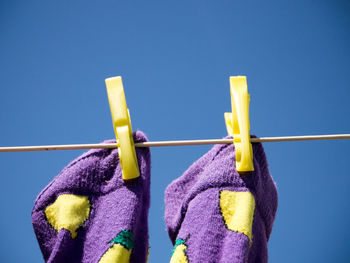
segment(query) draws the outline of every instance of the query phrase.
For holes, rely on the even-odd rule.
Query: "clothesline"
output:
[[[112,148],[117,148],[117,143],[110,143],[106,144],[80,144],[58,145],[31,146],[2,147],[0,147],[0,152],[14,152],[37,151],[66,150],[89,149]],[[264,142],[276,142],[299,141],[326,140],[331,140],[350,139],[350,134],[333,134],[331,135],[318,135],[296,136],[270,137],[251,138],[251,143]],[[173,146],[180,146],[199,145],[222,144],[228,144],[233,143],[233,139],[207,139],[205,140],[188,140],[166,141],[159,141],[147,142],[135,143],[135,147],[150,147]]]

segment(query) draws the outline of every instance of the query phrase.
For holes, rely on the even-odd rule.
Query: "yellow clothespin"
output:
[[[133,138],[130,118],[129,111],[127,107],[123,86],[121,77],[112,77],[105,80],[110,108],[112,117],[113,125],[116,136],[117,141],[119,158],[122,171],[123,179],[126,180],[133,179],[139,177],[139,169],[136,154]]]
[[[250,98],[247,89],[247,82],[245,76],[240,76],[232,77],[231,75],[230,80],[231,101],[232,109],[232,113],[225,113],[225,121],[228,134],[233,136],[234,143],[236,151],[236,167],[237,171],[241,172],[245,172],[254,171],[252,147],[250,137],[249,131],[250,127],[249,120],[249,102]]]

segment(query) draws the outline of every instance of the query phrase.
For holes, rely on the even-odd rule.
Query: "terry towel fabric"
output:
[[[148,250],[148,213],[150,198],[150,153],[149,148],[136,148],[136,152],[140,171],[140,177],[131,181],[123,182],[117,149],[98,149],[89,151],[69,164],[39,195],[32,212],[32,223],[45,261],[52,263],[81,263],[99,262],[142,263],[146,262]],[[144,134],[139,131],[134,134],[134,142],[148,141]]]
[[[235,168],[235,154],[234,145],[216,145],[207,153],[193,164],[183,175],[168,186],[165,193],[165,218],[168,232],[174,246],[171,263],[208,263],[218,262],[222,263],[267,262],[268,258],[267,244],[271,231],[277,208],[277,192],[275,184],[269,172],[264,150],[260,143],[253,143],[254,171],[248,175],[239,175]]]

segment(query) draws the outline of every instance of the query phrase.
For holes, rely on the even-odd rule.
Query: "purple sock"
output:
[[[41,192],[36,201],[32,213],[33,226],[45,261],[53,263],[101,262],[142,263],[146,262],[148,250],[148,211],[150,199],[150,153],[149,148],[136,148],[137,157],[140,170],[140,177],[131,181],[123,181],[120,166],[117,149],[98,149],[89,151],[71,163]],[[134,142],[148,141],[142,132],[138,131],[134,135]]]
[[[170,263],[180,262],[201,263],[211,262],[230,263],[259,262],[267,262],[268,257],[267,244],[271,231],[277,208],[277,191],[273,180],[269,173],[266,158],[262,145],[258,143],[253,143],[254,171],[249,175],[239,175],[235,168],[235,156],[234,145],[216,145],[206,154],[194,163],[182,176],[171,183],[167,188],[165,194],[165,218],[169,235],[175,246]]]

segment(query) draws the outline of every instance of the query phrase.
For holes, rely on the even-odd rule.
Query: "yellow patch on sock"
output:
[[[62,194],[56,199],[54,203],[49,206],[45,209],[45,214],[48,221],[54,229],[58,232],[62,229],[69,230],[73,239],[77,236],[76,230],[83,224],[88,217],[90,212],[90,202],[86,196],[81,196],[70,194]]]
[[[226,226],[229,230],[239,232],[245,234],[249,239],[251,244],[252,240],[252,226],[255,207],[255,200],[253,195],[249,192],[242,192],[224,190],[220,192],[220,206],[222,215]]]
[[[99,263],[129,263],[131,252],[133,250],[129,250],[125,248],[120,244],[114,244],[113,246],[109,248],[99,261]]]
[[[181,244],[177,246],[171,258],[171,259],[170,263],[186,263],[190,262],[188,260],[185,252],[187,248],[187,246],[183,244]]]

